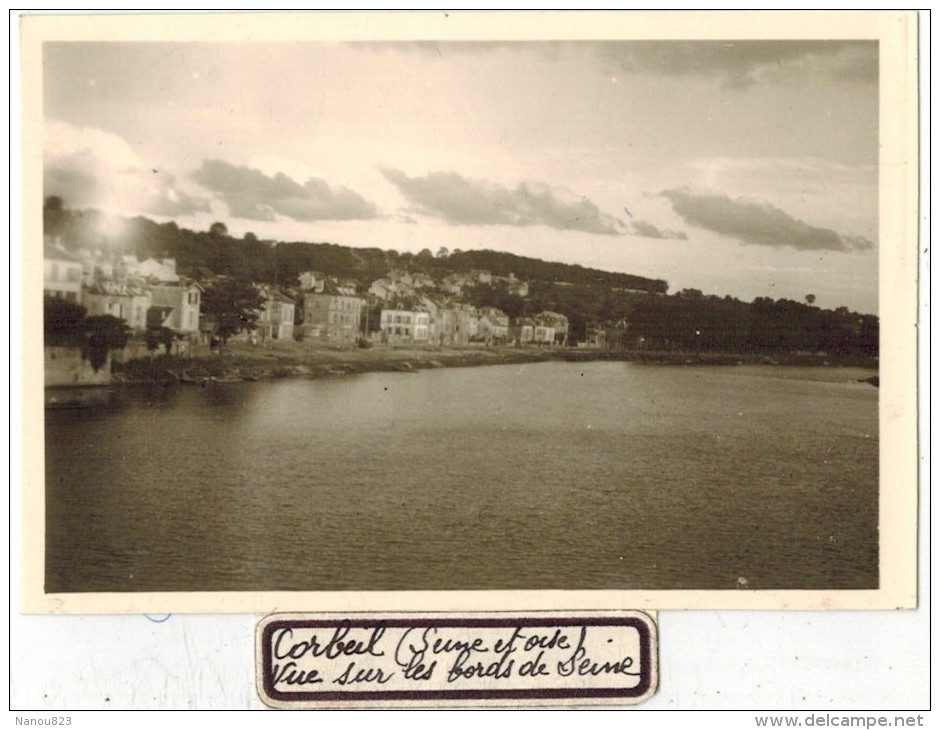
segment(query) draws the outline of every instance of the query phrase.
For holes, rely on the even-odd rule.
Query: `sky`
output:
[[[287,241],[322,241],[403,251],[490,249],[667,280],[672,293],[686,287],[742,299],[816,296],[816,306],[878,313],[878,43],[873,41],[754,41],[402,42],[166,43],[49,42],[43,47],[44,195],[60,195],[71,208],[94,208],[125,216],[142,215],[202,231],[221,220],[233,235]]]

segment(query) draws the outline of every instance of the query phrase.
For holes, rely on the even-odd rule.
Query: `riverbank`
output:
[[[254,348],[237,343],[227,347],[225,352],[187,358],[159,356],[149,359],[138,359],[113,365],[114,382],[145,382],[175,380],[181,382],[203,383],[207,381],[263,380],[290,377],[328,377],[370,372],[408,372],[432,368],[481,366],[545,361],[557,357],[557,352],[548,350],[526,350],[511,348],[368,348],[346,349]]]
[[[818,355],[796,354],[768,356],[727,353],[695,353],[638,351],[618,352],[590,349],[492,347],[456,348],[411,348],[383,347],[348,349],[320,348],[316,349],[293,347],[289,344],[272,347],[252,347],[243,343],[229,344],[224,353],[208,353],[190,358],[158,356],[113,363],[112,380],[116,383],[149,382],[167,382],[198,383],[245,380],[252,381],[291,377],[331,377],[370,372],[410,372],[428,368],[471,367],[551,361],[585,362],[599,360],[628,361],[655,364],[690,365],[733,365],[756,364],[812,366],[846,366],[877,368],[877,363],[833,361]]]

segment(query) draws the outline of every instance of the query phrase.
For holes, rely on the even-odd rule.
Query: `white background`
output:
[[[929,239],[929,171],[922,176],[921,349],[921,463],[920,608],[912,611],[850,612],[680,611],[660,612],[660,689],[641,709],[722,709],[794,711],[804,717],[809,712],[923,711],[929,708],[929,597],[929,339],[928,243]],[[20,549],[20,442],[15,424],[20,422],[17,386],[21,377],[18,330],[13,327],[11,368],[11,456],[10,709],[17,716],[50,717],[53,711],[165,708],[188,709],[261,709],[254,687],[254,627],[260,615],[175,615],[159,624],[144,616],[26,616],[19,614]],[[11,265],[11,323],[22,321],[18,237],[13,235]],[[922,59],[922,113],[924,136],[929,136],[929,69]],[[921,48],[929,48],[929,18],[921,17]],[[15,17],[11,29],[11,59],[18,58]],[[11,190],[11,211],[22,209],[16,185]],[[755,727],[749,716],[738,716],[732,725]],[[104,715],[93,718],[93,726],[109,725]],[[15,128],[10,149],[19,150]],[[72,727],[92,726],[78,718]],[[17,87],[11,89],[16,114]]]
[[[927,605],[916,611],[878,612],[793,612],[697,611],[660,613],[660,689],[641,709],[734,709],[808,711],[926,710],[929,698]],[[143,616],[14,616],[11,688],[13,710],[139,709],[241,709],[262,707],[254,688],[254,626],[261,616],[233,615],[173,616],[159,625]]]

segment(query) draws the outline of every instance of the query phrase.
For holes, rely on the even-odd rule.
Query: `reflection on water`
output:
[[[858,381],[867,371],[762,367],[692,368],[597,362],[535,364],[192,387],[127,388],[85,408],[47,411],[46,589],[51,592],[84,591],[523,589],[731,589],[744,577],[750,588],[877,588],[878,448],[877,389]]]

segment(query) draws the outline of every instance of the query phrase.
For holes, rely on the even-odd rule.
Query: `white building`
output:
[[[82,274],[83,266],[79,259],[61,248],[47,242],[44,246],[44,276],[43,291],[45,296],[65,299],[76,304],[80,304],[82,297]]]

